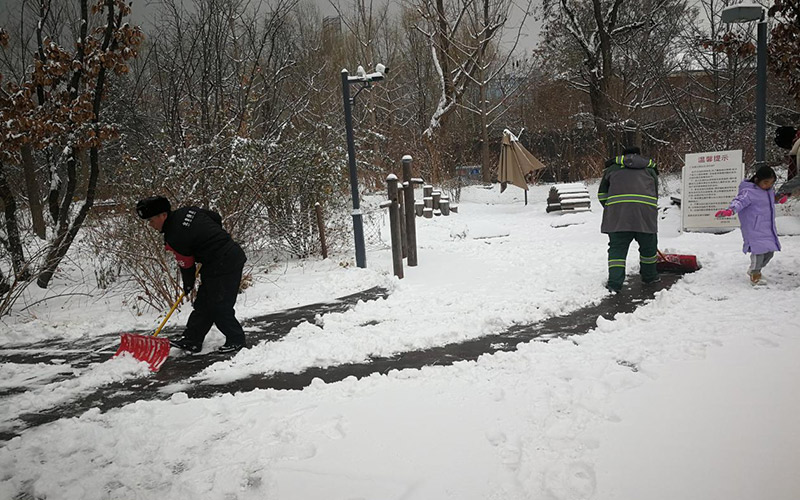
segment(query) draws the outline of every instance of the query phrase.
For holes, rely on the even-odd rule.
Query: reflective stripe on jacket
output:
[[[601,231],[605,233],[628,231],[657,234],[658,173],[654,162],[635,153],[616,157],[613,164],[605,169],[599,188],[598,199],[604,209]]]

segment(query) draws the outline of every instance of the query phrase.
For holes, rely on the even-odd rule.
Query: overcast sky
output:
[[[131,22],[140,25],[146,32],[148,25],[157,13],[162,0],[133,0]],[[539,38],[539,26],[529,17],[525,22],[521,40],[517,50],[521,53],[534,47]],[[504,38],[506,45],[510,45],[516,35],[516,28],[524,17],[519,6],[526,4],[528,0],[512,0],[514,5]],[[19,16],[19,7],[24,0],[0,0],[0,25],[6,25],[9,13],[15,17]],[[300,0],[304,2],[316,5],[320,13],[320,17],[332,15],[336,15],[336,10],[329,0]],[[352,0],[333,0],[338,2],[346,12],[352,10]],[[389,0],[374,0],[376,6],[388,1],[393,6],[399,6],[400,2]],[[185,7],[189,8],[194,4],[194,0],[182,0]],[[266,5],[270,4],[268,0],[252,0],[252,5],[256,5],[260,2]],[[58,3],[69,0],[53,0]],[[542,0],[533,0],[538,4]]]
[[[145,29],[148,21],[152,20],[153,16],[157,11],[157,7],[162,0],[133,0],[133,8],[132,19],[135,24],[141,24]],[[527,4],[527,0],[514,0],[511,15],[505,39],[507,43],[512,43],[516,33],[516,29],[524,17],[521,7]],[[529,17],[525,22],[519,47],[523,50],[532,48],[537,42],[539,35],[538,25]],[[301,2],[316,5],[320,12],[320,17],[336,15],[336,10],[329,0],[301,0]],[[348,0],[333,0],[341,5],[344,12],[352,10],[352,2]],[[389,0],[373,0],[376,6],[389,2],[391,6],[399,6],[400,2]],[[195,0],[183,0],[183,4],[188,7],[193,4]],[[267,5],[269,0],[256,0],[252,2],[255,6],[261,1]],[[0,4],[6,1],[20,1],[18,0],[0,0]],[[541,0],[534,0],[534,5],[538,4]]]

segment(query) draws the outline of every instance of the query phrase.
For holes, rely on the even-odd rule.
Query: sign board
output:
[[[456,171],[460,178],[467,179],[473,179],[477,180],[481,179],[481,165],[461,165],[454,167]]]
[[[741,150],[724,151],[687,154],[682,172],[682,229],[686,231],[707,232],[727,232],[739,226],[738,217],[717,218],[713,215],[719,210],[726,209],[738,192],[738,187],[744,176],[744,169]]]
[[[481,169],[481,165],[460,165],[455,167],[455,170],[461,175],[480,175]]]

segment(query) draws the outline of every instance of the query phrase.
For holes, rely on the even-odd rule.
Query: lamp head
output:
[[[756,21],[763,21],[766,10],[763,6],[755,4],[740,4],[727,7],[722,10],[721,17],[723,22],[728,23],[740,23]]]

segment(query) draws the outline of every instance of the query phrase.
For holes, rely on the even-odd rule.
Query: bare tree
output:
[[[650,72],[657,72],[660,67],[665,74],[657,80],[659,94],[673,111],[672,129],[680,131],[672,137],[684,145],[684,150],[699,147],[718,149],[727,149],[747,141],[748,125],[752,120],[752,107],[747,105],[753,100],[755,81],[755,47],[752,42],[753,28],[746,24],[735,26],[722,23],[721,12],[730,2],[714,0],[705,0],[685,12],[683,20],[678,20],[679,34],[668,44],[659,44],[655,50],[642,52],[641,61]]]
[[[441,175],[443,168],[439,139],[446,133],[444,129],[450,116],[457,108],[468,88],[476,82],[481,71],[486,68],[486,58],[490,53],[490,47],[500,35],[508,19],[512,2],[508,0],[476,0],[479,15],[473,17],[474,23],[469,22],[470,16],[476,12],[472,1],[447,2],[443,0],[414,0],[412,4],[420,14],[421,19],[416,28],[426,37],[440,86],[438,103],[423,134],[429,152],[433,181],[437,181]]]
[[[651,155],[656,144],[666,145],[674,138],[675,108],[669,104],[675,99],[665,88],[674,85],[674,80],[682,81],[678,63],[685,54],[679,43],[685,24],[692,19],[692,13],[684,2],[673,2],[664,5],[654,14],[648,29],[632,31],[617,37],[614,41],[617,54],[617,74],[609,91],[609,99],[615,112],[615,120],[609,123],[609,143],[616,152],[627,146],[642,146],[643,136],[650,146],[649,151]],[[649,10],[649,0],[644,0],[643,10]]]
[[[769,10],[769,15],[774,18],[777,22],[771,33],[771,37],[769,54],[774,71],[788,83],[788,92],[800,103],[800,0],[776,0]]]
[[[16,73],[23,78],[8,82],[0,91],[0,117],[3,147],[0,151],[0,190],[5,206],[5,225],[16,278],[23,281],[29,273],[35,273],[39,287],[47,288],[57,267],[73,242],[94,202],[100,174],[100,147],[115,136],[114,126],[101,120],[104,96],[112,74],[127,73],[129,59],[136,56],[136,48],[141,40],[141,31],[122,22],[130,8],[121,0],[104,0],[90,8],[88,0],[81,0],[74,40],[75,51],[70,51],[46,33],[47,21],[56,2],[39,0],[36,19],[29,29],[33,30],[37,49],[25,73]],[[48,196],[52,230],[38,262],[38,252],[32,251],[25,255],[18,224],[17,201],[22,194],[10,181],[11,165],[20,165],[29,170],[34,159],[48,164],[50,175]],[[5,37],[4,51],[15,50]],[[4,60],[13,60],[14,56],[6,55]],[[4,65],[3,72],[10,75],[8,68]],[[86,179],[80,179],[83,169]]]
[[[384,168],[391,164],[391,143],[386,140],[403,106],[397,94],[405,92],[404,85],[405,79],[401,68],[395,68],[395,62],[400,62],[397,20],[389,14],[389,3],[381,1],[379,6],[372,0],[353,0],[344,6],[340,1],[330,2],[337,12],[344,29],[338,56],[345,68],[352,71],[360,66],[369,72],[379,63],[391,69],[385,81],[370,86],[367,92],[360,93],[353,110],[357,128],[360,132],[357,136],[359,154],[357,158],[359,168],[367,174],[365,181],[368,187],[383,185],[385,176],[383,172]],[[342,91],[337,89],[337,95]]]
[[[322,202],[328,211],[336,207],[329,200],[339,193],[340,152],[334,139],[341,119],[341,98],[335,99],[335,81],[321,75],[338,76],[337,54],[322,42],[322,30],[315,10],[291,0],[255,4],[237,0],[201,0],[189,11],[178,1],[165,3],[120,95],[119,117],[122,135],[113,153],[122,160],[112,173],[117,200],[130,207],[137,198],[155,193],[166,194],[175,205],[189,204],[213,208],[223,216],[226,227],[246,247],[252,263],[278,256],[307,257],[311,252],[316,224],[309,224],[315,202]],[[119,226],[102,245],[118,245],[113,240],[124,241],[128,254],[119,253],[121,268],[144,284],[153,276],[169,276],[172,272],[169,261],[151,257],[153,241],[138,237],[138,221],[129,216],[115,221]],[[168,291],[172,284],[167,280],[159,290]],[[161,301],[169,300],[169,292],[156,297]]]
[[[613,140],[608,134],[609,123],[615,121],[614,108],[610,99],[610,90],[615,76],[616,56],[618,40],[644,28],[651,29],[657,22],[659,12],[673,0],[656,0],[652,2],[641,2],[637,0],[546,0],[543,6],[543,17],[545,24],[545,41],[548,54],[561,60],[563,69],[568,71],[570,82],[588,94],[598,136],[606,145],[607,150],[611,149]]]
[[[500,32],[493,43],[484,44],[482,39],[487,36],[486,27],[491,25],[490,11],[488,3],[473,2],[473,10],[468,15],[468,22],[472,27],[469,31],[478,35],[476,45],[483,48],[474,55],[478,71],[471,78],[476,89],[477,98],[470,99],[470,92],[466,93],[459,106],[479,117],[481,160],[483,182],[491,182],[492,162],[490,156],[490,129],[495,122],[504,116],[513,102],[532,82],[531,76],[533,71],[530,58],[524,55],[518,56],[516,50],[520,41],[524,24],[529,15],[532,2],[521,5],[524,14],[518,26],[514,29],[510,39],[505,42],[511,46],[504,50],[498,43],[502,38],[505,26],[501,27]],[[478,11],[480,5],[484,10]]]

